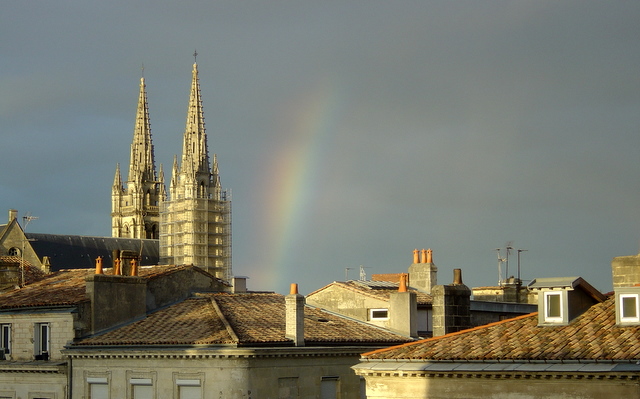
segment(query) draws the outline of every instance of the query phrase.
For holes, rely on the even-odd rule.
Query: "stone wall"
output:
[[[594,378],[576,378],[570,374],[564,375],[560,373],[552,378],[529,373],[526,379],[520,378],[500,378],[500,375],[494,376],[475,373],[475,376],[451,373],[440,377],[428,377],[424,376],[404,377],[379,375],[366,377],[366,394],[368,399],[421,399],[425,398],[434,399],[503,399],[507,398],[530,399],[566,398],[577,399],[640,398],[640,387],[635,380],[605,376]]]
[[[131,386],[131,379],[143,379],[150,380],[154,398],[167,399],[178,397],[178,380],[198,381],[202,391],[207,394],[202,397],[233,399],[294,397],[303,399],[320,398],[320,391],[323,379],[336,382],[337,391],[336,398],[360,398],[361,380],[350,368],[359,361],[359,353],[368,351],[372,348],[296,348],[256,349],[176,349],[169,351],[146,351],[122,348],[102,351],[94,357],[83,356],[89,351],[70,350],[73,360],[72,390],[74,399],[89,398],[89,379],[107,381],[111,398],[126,398]],[[293,396],[281,396],[287,392]]]
[[[72,342],[74,338],[74,314],[70,309],[53,312],[47,312],[26,314],[22,313],[3,313],[0,318],[0,322],[4,324],[7,323],[11,324],[12,343],[11,354],[6,356],[8,360],[17,361],[34,361],[34,331],[36,323],[48,323],[50,326],[50,335],[49,340],[50,344],[49,357],[50,361],[63,361],[67,359],[60,353],[64,346]]]
[[[613,282],[613,288],[630,287],[640,283],[640,253],[639,255],[615,257],[611,262]]]
[[[439,336],[469,328],[471,327],[470,299],[471,293],[470,289],[465,284],[435,285],[432,290],[433,302],[433,336]]]
[[[381,300],[364,295],[361,293],[333,285],[306,297],[307,304],[325,309],[334,312],[379,326],[386,327],[387,321],[370,321],[368,309],[379,309],[381,308],[388,309],[389,305],[388,301]]]

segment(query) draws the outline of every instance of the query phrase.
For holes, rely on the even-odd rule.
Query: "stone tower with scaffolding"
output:
[[[160,264],[192,264],[200,267],[228,282],[231,276],[231,202],[230,193],[221,188],[217,158],[215,154],[211,163],[209,157],[198,75],[197,63],[193,63],[192,82],[183,142],[183,150],[180,165],[176,156],[174,159],[168,199],[162,202],[160,216]]]
[[[130,163],[126,185],[123,184],[119,164],[117,165],[112,189],[112,237],[119,237],[147,239],[159,239],[160,211],[161,205],[166,196],[163,171],[161,165],[159,177],[156,172],[147,100],[146,88],[143,76],[140,82],[140,90],[133,139],[131,146]]]

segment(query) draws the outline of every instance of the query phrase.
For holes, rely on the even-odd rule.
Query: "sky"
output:
[[[521,278],[581,276],[603,292],[612,290],[610,262],[613,257],[638,254],[640,243],[640,2],[575,0],[443,1],[204,1],[28,1],[0,2],[0,208],[38,217],[25,227],[28,232],[99,236],[110,236],[111,189],[116,163],[127,166],[143,63],[156,161],[164,166],[168,183],[174,153],[180,155],[195,51],[197,59],[210,154],[217,154],[223,188],[231,189],[233,204],[233,274],[248,276],[248,289],[288,292],[289,283],[298,283],[304,295],[332,282],[358,278],[361,265],[367,274],[407,272],[414,249],[432,248],[440,285],[451,283],[454,268],[461,268],[467,286],[497,285],[498,276],[497,248],[521,248]],[[509,274],[516,274],[515,250],[510,256]]]

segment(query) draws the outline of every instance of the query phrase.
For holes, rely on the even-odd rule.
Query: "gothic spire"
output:
[[[189,104],[187,113],[186,126],[184,136],[181,170],[184,173],[209,173],[209,161],[206,135],[198,75],[197,64],[193,63],[192,80]]]
[[[144,181],[156,181],[154,150],[152,142],[146,88],[143,76],[140,81],[140,90],[132,145],[131,146],[131,154],[129,170],[128,181],[137,181],[141,178]]]
[[[123,187],[122,179],[121,176],[120,165],[121,164],[117,163],[116,170],[114,177],[113,185],[113,189],[116,190],[122,191]]]

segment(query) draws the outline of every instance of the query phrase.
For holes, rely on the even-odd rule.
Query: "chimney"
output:
[[[454,279],[452,284],[448,285],[440,285],[434,286],[432,291],[433,301],[433,336],[439,336],[454,332],[460,331],[471,327],[470,303],[471,291],[462,281],[462,276],[461,269],[454,269]]]
[[[402,273],[400,276],[400,279],[398,292],[407,292],[407,279],[408,275],[406,273]]]
[[[611,263],[614,290],[615,288],[632,287],[640,283],[640,254],[637,255],[614,257]]]
[[[286,321],[286,329],[285,334],[286,338],[292,339],[295,346],[305,346],[304,337],[304,316],[305,298],[298,293],[298,284],[292,283],[290,289],[290,294],[285,297]]]
[[[409,292],[406,286],[406,282],[408,275],[403,273],[400,277],[400,282],[398,291],[390,293],[389,302],[389,328],[401,334],[413,337],[417,337],[417,294],[414,292]]]
[[[432,287],[437,284],[437,268],[433,262],[431,249],[425,250],[420,250],[414,249],[414,263],[408,268],[410,286],[418,291],[430,294]],[[421,254],[422,259],[419,259]]]
[[[131,262],[131,276],[138,276],[138,267],[136,259],[132,259]]]
[[[246,284],[246,280],[249,278],[245,276],[234,276],[232,279],[232,289],[233,293],[246,293],[247,291]]]
[[[86,284],[86,293],[90,300],[90,324],[89,329],[92,334],[117,325],[144,317],[146,313],[146,280],[139,277],[104,275],[106,274],[91,274],[85,278]]]
[[[14,209],[9,209],[8,223],[12,222],[13,220],[17,218],[18,210]]]
[[[102,257],[98,256],[96,259],[96,267],[95,274],[104,274],[103,272]]]

